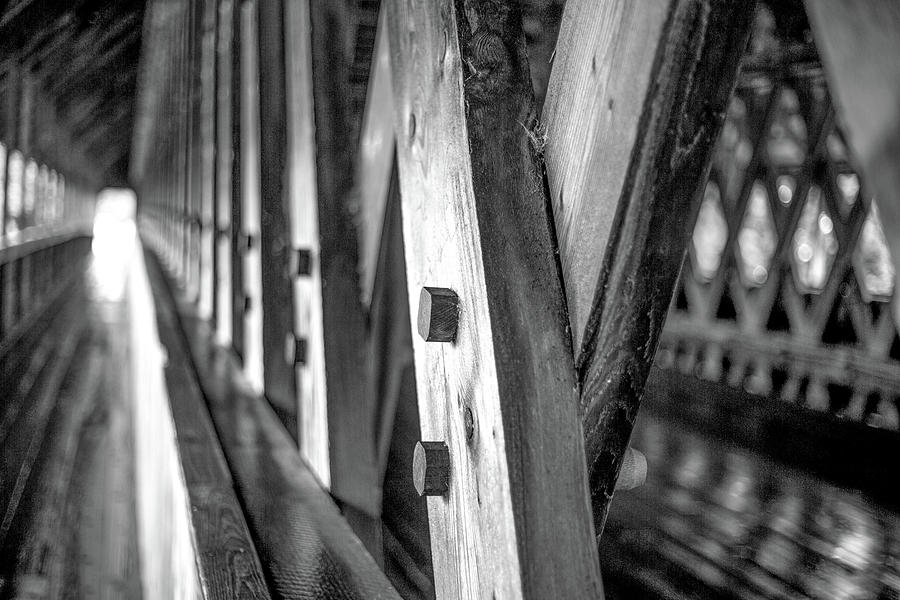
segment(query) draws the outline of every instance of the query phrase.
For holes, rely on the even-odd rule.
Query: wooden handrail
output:
[[[77,237],[90,236],[92,232],[91,225],[87,223],[70,224],[47,226],[33,226],[21,231],[16,234],[0,237],[0,266],[9,263],[46,248],[58,245]]]

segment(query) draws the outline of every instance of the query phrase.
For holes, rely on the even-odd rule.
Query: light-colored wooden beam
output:
[[[322,306],[318,209],[312,81],[312,64],[309,3],[304,1],[284,2],[287,117],[287,177],[291,250],[294,256],[294,267],[291,273],[294,297],[294,332],[297,338],[306,340],[306,356],[295,363],[298,410],[298,439],[301,454],[324,487],[330,488],[331,476]]]
[[[446,442],[449,454],[449,490],[445,495],[427,497],[437,598],[602,598],[587,495],[583,447],[563,297],[556,266],[535,127],[536,123],[518,2],[437,1],[416,3],[392,0],[387,5],[403,226],[412,329],[416,332],[423,287],[448,288],[458,297],[458,321],[453,342],[428,342],[413,332],[417,387],[423,442]],[[452,305],[452,294],[433,292],[431,316],[439,318],[442,304]]]
[[[601,533],[663,324],[699,205],[699,194],[706,177],[711,149],[720,129],[741,56],[749,35],[754,2],[695,0],[656,0],[649,2],[570,0],[565,7],[543,117],[546,130],[545,157],[582,395],[586,449],[595,525]]]

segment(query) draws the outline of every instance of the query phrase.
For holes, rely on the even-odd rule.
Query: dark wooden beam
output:
[[[609,505],[696,215],[713,145],[718,134],[748,38],[754,2],[695,0],[672,0],[657,4],[571,0],[566,6],[545,107],[547,171],[552,198],[582,394],[586,448],[595,525],[602,532]]]

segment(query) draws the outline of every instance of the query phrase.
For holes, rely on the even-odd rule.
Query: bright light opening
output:
[[[108,188],[100,192],[96,207],[93,234],[92,251],[93,257],[92,270],[92,282],[98,295],[102,299],[112,301],[120,300],[123,295],[131,261],[136,245],[136,229],[134,220],[136,200],[134,192],[129,189]]]

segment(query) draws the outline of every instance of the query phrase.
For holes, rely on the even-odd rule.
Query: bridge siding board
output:
[[[427,498],[437,597],[598,597],[600,585],[586,496],[584,461],[564,303],[554,257],[539,157],[527,130],[536,124],[518,4],[510,1],[487,4],[445,1],[424,3],[393,1],[387,4],[409,300],[413,320],[422,285],[454,288],[461,302],[459,330],[455,344],[428,344],[414,334],[413,341],[423,440],[446,440],[452,457],[450,496]],[[473,441],[467,444],[464,410],[471,410],[475,423]]]
[[[548,132],[547,167],[558,230],[563,273],[574,318],[572,325],[576,344],[593,512],[598,533],[602,532],[608,507],[688,242],[710,158],[736,78],[739,62],[750,32],[754,3],[672,0],[632,14],[625,7],[584,1],[568,3],[564,13],[556,59],[545,110]],[[572,230],[572,223],[607,223],[608,239],[597,245],[596,232]],[[559,124],[567,101],[574,104],[565,114],[586,115],[587,121]],[[623,131],[616,131],[614,115],[623,109],[630,117]],[[593,280],[584,280],[580,265],[601,265]],[[637,72],[639,86],[632,80],[618,81],[615,74]],[[610,6],[615,12],[614,27],[606,32],[610,17],[602,12]],[[597,48],[590,60],[582,54],[570,60],[567,53],[584,53],[587,48]],[[607,83],[611,91],[598,106],[597,93]],[[581,158],[585,146],[593,150],[589,163]],[[610,145],[604,136],[616,133],[617,142]],[[573,281],[568,264],[579,270]],[[581,163],[581,171],[563,171]],[[595,77],[600,82],[588,84],[584,79]],[[644,13],[652,22],[640,21]]]

